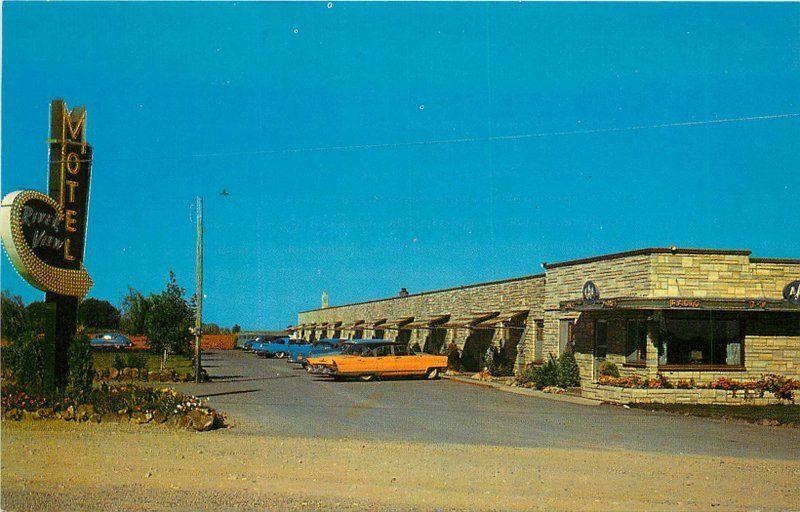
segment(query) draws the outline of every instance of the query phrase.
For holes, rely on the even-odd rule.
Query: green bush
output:
[[[135,368],[141,370],[147,368],[147,358],[144,354],[140,354],[135,352],[129,352],[125,354],[124,363],[124,367]]]
[[[617,366],[615,363],[606,360],[602,362],[599,366],[599,376],[606,376],[615,378],[619,378],[620,374]]]
[[[91,391],[94,373],[90,348],[90,344],[88,336],[80,334],[73,337],[68,348],[69,374],[68,376],[66,394],[70,397],[77,401],[84,401]]]
[[[45,393],[51,391],[52,383],[48,381],[46,373],[47,363],[45,357],[44,342],[30,331],[26,333],[19,333],[13,343],[3,350],[3,362],[4,370],[16,384],[32,393]]]
[[[446,349],[446,353],[448,364],[448,369],[456,371],[461,371],[463,367],[461,362],[460,351],[455,343],[451,343]]]
[[[125,363],[122,358],[121,354],[117,353],[114,356],[112,365],[115,369],[119,371],[123,369],[125,367]]]
[[[514,361],[506,357],[503,351],[500,350],[495,347],[491,348],[492,357],[487,366],[488,370],[492,376],[511,376],[514,372]]]
[[[547,362],[537,368],[535,375],[535,384],[538,390],[547,387],[558,385],[558,364],[556,358],[551,354],[550,354]]]
[[[559,387],[566,388],[580,386],[580,379],[579,368],[572,350],[566,350],[559,356],[557,364],[557,382]]]

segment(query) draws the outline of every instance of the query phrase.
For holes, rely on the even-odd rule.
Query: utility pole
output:
[[[195,331],[195,382],[200,383],[201,359],[202,316],[203,290],[203,222],[202,218],[203,206],[202,197],[196,196],[197,235],[196,256],[196,308]]]

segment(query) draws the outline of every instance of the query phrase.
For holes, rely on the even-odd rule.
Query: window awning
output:
[[[450,314],[444,314],[442,315],[435,315],[417,320],[404,325],[405,328],[427,328],[431,326],[437,326],[450,318]]]
[[[414,320],[414,317],[400,317],[388,321],[381,326],[382,329],[396,330],[404,327],[408,324]]]
[[[382,318],[374,320],[370,323],[365,325],[365,328],[370,329],[383,329],[383,325],[387,322],[387,318]]]
[[[474,312],[451,320],[442,325],[447,328],[466,328],[480,323],[485,320],[498,316],[499,312],[493,311],[495,312]]]
[[[529,315],[529,310],[515,310],[501,313],[497,316],[481,321],[478,325],[482,327],[494,326],[505,323],[513,323],[525,320],[523,317]]]
[[[350,324],[349,324],[343,327],[344,329],[353,330],[363,330],[363,325],[365,321],[363,320],[358,320]]]
[[[676,310],[765,311],[800,312],[800,305],[795,305],[786,300],[757,298],[743,298],[739,299],[721,298],[656,298],[623,297],[617,298],[602,299],[592,302],[578,300],[561,302],[559,306],[561,310],[584,311],[623,310]]]

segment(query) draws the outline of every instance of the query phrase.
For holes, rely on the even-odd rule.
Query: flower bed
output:
[[[761,405],[793,402],[797,390],[800,390],[800,381],[773,374],[769,374],[757,381],[736,381],[724,377],[706,384],[696,384],[692,381],[682,381],[672,382],[662,376],[645,380],[636,376],[616,378],[602,375],[596,383],[584,383],[581,394],[586,397],[616,403],[687,403],[726,404],[730,405],[743,404]]]
[[[105,384],[91,391],[85,399],[79,402],[67,396],[33,396],[15,385],[4,382],[2,388],[2,408],[4,418],[19,420],[23,418],[40,419],[52,418],[65,420],[103,422],[113,422],[128,421],[140,424],[149,423],[167,423],[185,428],[203,431],[225,426],[225,415],[203,405],[197,397],[185,395],[169,388],[162,389],[129,385],[110,386]]]
[[[753,392],[763,397],[766,392],[773,394],[776,398],[794,401],[794,391],[800,390],[800,381],[774,374],[769,374],[757,381],[736,381],[726,377],[721,377],[714,381],[704,384],[696,384],[692,381],[680,380],[674,383],[660,375],[656,378],[644,379],[637,376],[619,377],[601,376],[598,380],[598,384],[619,387],[645,389],[713,389],[731,391],[735,395],[737,391]]]
[[[111,381],[139,381],[172,382],[194,382],[194,372],[179,372],[173,369],[157,370],[149,370],[142,368],[126,367],[120,369],[112,368],[96,371],[96,380],[108,382]],[[201,382],[207,382],[209,378],[207,371],[201,368],[200,378]]]

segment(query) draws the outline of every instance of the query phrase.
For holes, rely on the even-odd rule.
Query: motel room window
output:
[[[645,319],[634,319],[627,322],[626,353],[626,362],[635,364],[646,363],[647,331],[647,325]]]
[[[667,336],[666,344],[667,365],[684,365],[743,366],[743,331],[741,318],[734,314],[719,312],[673,312],[666,317]]]

